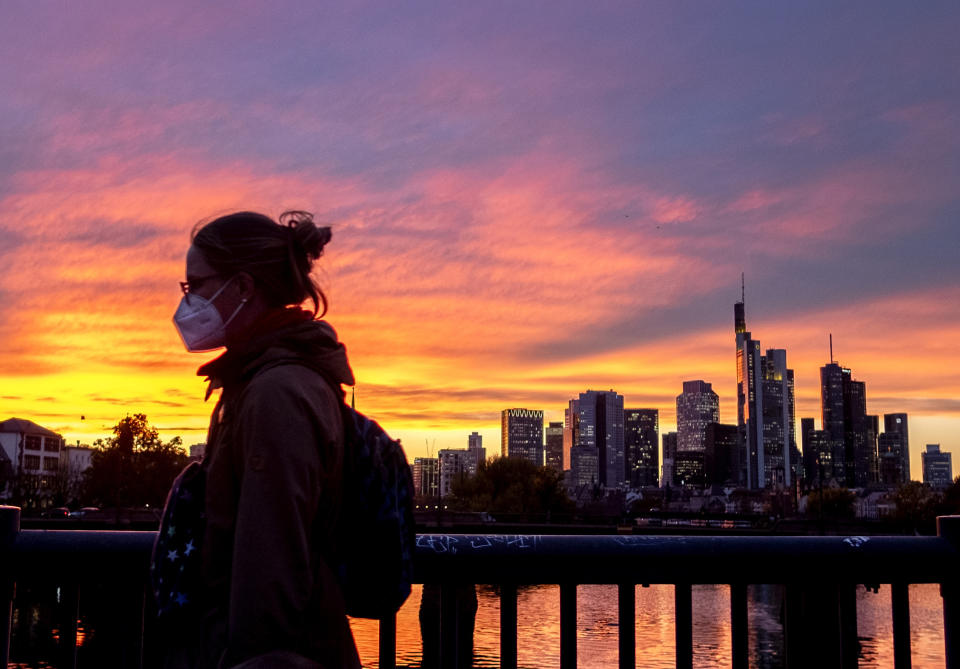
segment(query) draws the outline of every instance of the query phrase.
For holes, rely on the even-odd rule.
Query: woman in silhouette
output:
[[[190,667],[360,667],[360,663],[345,612],[343,598],[330,565],[337,550],[334,540],[341,496],[344,445],[341,384],[354,384],[345,349],[331,326],[316,318],[326,312],[326,298],[311,278],[311,270],[331,236],[330,228],[317,226],[308,212],[290,211],[275,221],[261,214],[240,211],[195,228],[187,255],[183,297],[173,320],[187,350],[200,353],[225,347],[223,354],[200,367],[198,373],[210,380],[207,395],[222,390],[212,415],[203,462],[205,526],[198,551],[200,581],[195,618],[171,643],[166,665]],[[313,310],[300,308],[307,301]]]

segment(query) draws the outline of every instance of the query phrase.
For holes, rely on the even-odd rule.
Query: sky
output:
[[[345,342],[357,377],[357,406],[402,440],[410,458],[444,447],[466,447],[468,433],[480,430],[489,453],[499,452],[499,411],[509,407],[537,408],[559,421],[566,401],[587,389],[616,389],[629,407],[659,408],[662,433],[675,425],[675,399],[684,380],[706,379],[720,395],[722,422],[736,422],[733,310],[745,274],[747,327],[765,347],[785,348],[796,377],[797,416],[819,416],[819,367],[829,360],[828,337],[832,332],[835,358],[866,384],[868,413],[908,412],[913,473],[925,442],[960,452],[960,39],[960,7],[955,3],[519,3],[115,2],[71,3],[43,0],[5,6],[0,43],[0,419],[22,416],[88,444],[129,413],[144,412],[164,437],[203,442],[210,409],[196,368],[212,355],[186,353],[172,325],[190,232],[195,223],[235,210],[309,209],[334,233],[315,275],[331,301],[327,318]]]

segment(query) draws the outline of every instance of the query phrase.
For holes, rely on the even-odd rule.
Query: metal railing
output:
[[[895,668],[911,667],[908,584],[939,582],[943,599],[945,655],[947,669],[960,669],[960,516],[939,517],[937,537],[841,537],[707,536],[578,536],[422,534],[417,539],[415,581],[440,587],[440,667],[456,667],[459,660],[458,600],[467,584],[499,584],[500,600],[500,667],[517,667],[517,585],[560,584],[560,656],[563,669],[577,666],[577,586],[583,584],[618,584],[619,667],[636,667],[635,651],[635,585],[672,584],[675,588],[676,665],[682,668],[693,667],[692,584],[729,584],[730,593],[732,667],[748,667],[748,635],[747,584],[784,584],[784,652],[787,667],[833,666],[856,667],[858,653],[855,590],[857,584],[891,584]],[[19,530],[19,509],[0,508],[0,550],[7,603],[0,610],[5,629],[0,650],[4,659],[8,654],[14,581],[56,576],[62,583],[59,667],[76,667],[77,616],[80,587],[101,578],[126,583],[127,613],[122,614],[119,657],[124,666],[142,667],[146,571],[155,532]],[[396,667],[396,620],[380,621],[380,668]]]

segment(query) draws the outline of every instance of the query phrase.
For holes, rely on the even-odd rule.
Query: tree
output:
[[[458,510],[519,514],[572,513],[575,506],[567,495],[562,483],[562,475],[550,468],[537,466],[525,459],[496,457],[481,464],[475,476],[464,478],[453,484],[451,505]]]
[[[174,479],[189,461],[178,437],[163,443],[156,429],[150,426],[144,413],[122,418],[113,429],[114,436],[107,440],[96,440],[90,466],[83,474],[83,498],[86,503],[101,506],[161,506]]]
[[[911,481],[900,486],[895,493],[893,499],[895,504],[894,519],[908,529],[915,532],[933,533],[935,526],[935,520],[942,497],[927,485],[916,481]]]
[[[809,493],[806,507],[808,516],[819,517],[822,509],[823,517],[833,520],[846,519],[852,518],[854,514],[854,504],[856,497],[855,493],[845,488],[826,488],[821,491],[814,491]]]

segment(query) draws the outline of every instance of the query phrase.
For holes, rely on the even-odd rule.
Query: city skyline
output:
[[[27,417],[75,442],[101,438],[123,415],[144,412],[164,437],[203,442],[211,408],[195,369],[214,355],[187,355],[172,326],[190,231],[196,222],[230,210],[304,208],[334,231],[317,273],[357,376],[356,405],[403,442],[410,459],[441,448],[459,448],[471,430],[495,445],[503,407],[542,407],[546,422],[561,420],[569,399],[585,389],[617,389],[628,406],[658,408],[661,435],[676,429],[673,402],[684,380],[703,379],[719,394],[721,423],[737,423],[729,312],[745,272],[749,325],[766,349],[786,349],[795,375],[795,418],[819,415],[819,374],[832,332],[836,357],[866,383],[868,414],[906,413],[910,416],[911,474],[918,479],[922,445],[939,442],[945,452],[960,451],[960,276],[954,255],[960,244],[960,81],[959,7],[949,3],[795,6],[742,4],[595,7],[573,4],[335,8],[292,2],[283,8],[205,6],[175,1],[147,8],[108,3],[80,14],[41,4],[12,6],[0,28],[0,134],[0,418]]]

